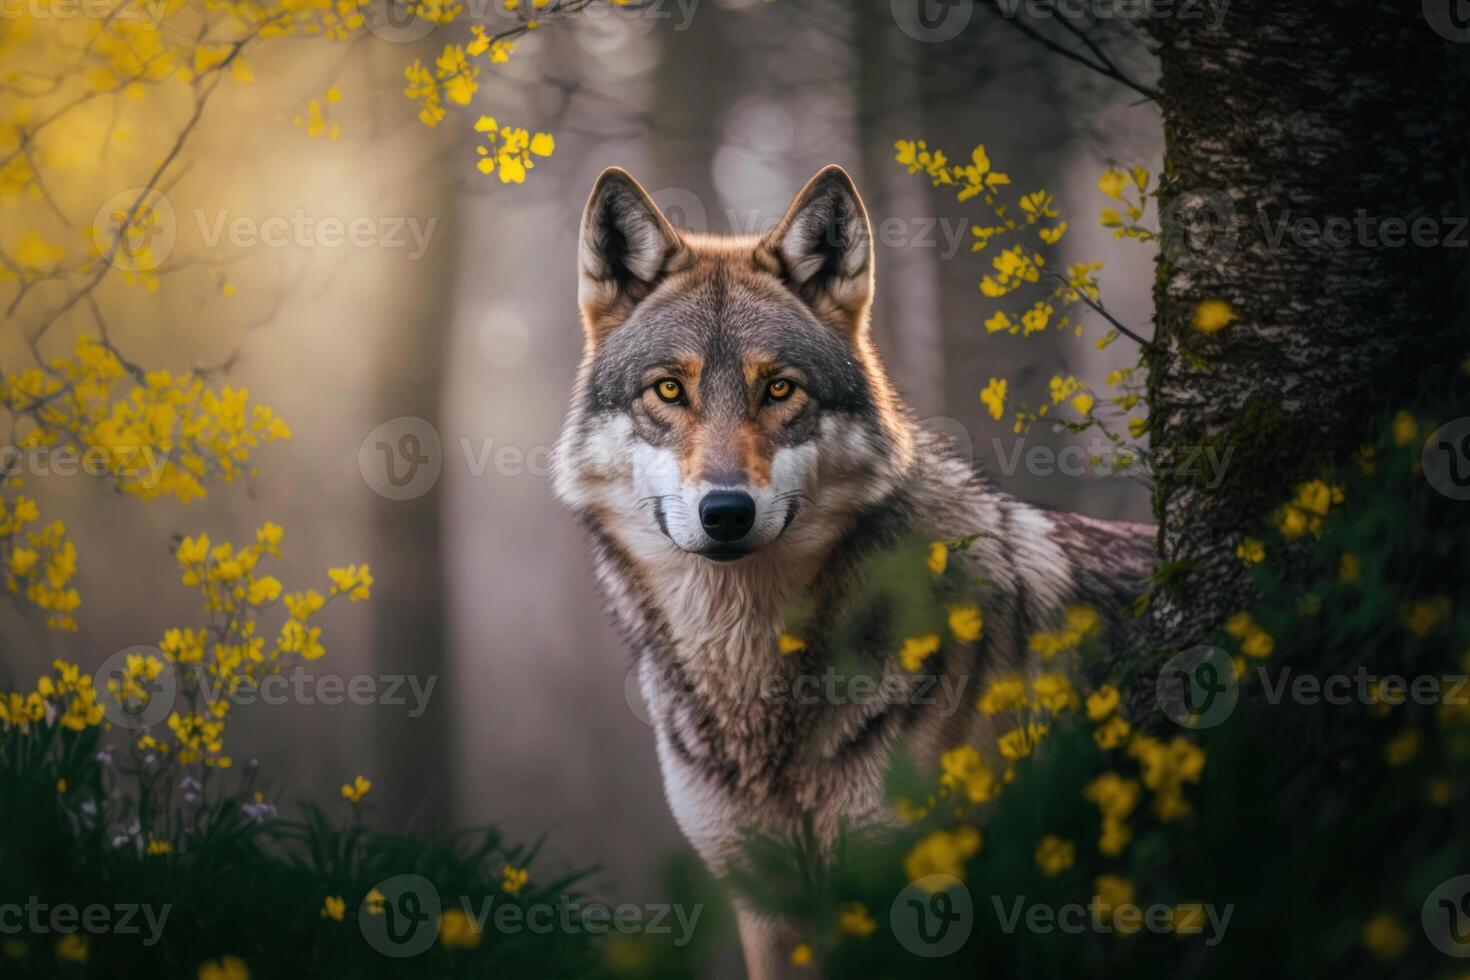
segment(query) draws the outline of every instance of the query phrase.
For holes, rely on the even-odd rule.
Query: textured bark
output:
[[[1153,446],[1180,459],[1195,446],[1231,453],[1225,482],[1210,490],[1205,477],[1178,469],[1157,478],[1155,503],[1164,565],[1152,615],[1156,649],[1191,644],[1248,599],[1247,575],[1234,547],[1304,480],[1345,459],[1366,440],[1383,412],[1409,405],[1424,374],[1458,360],[1450,312],[1453,266],[1462,263],[1465,249],[1322,243],[1271,242],[1282,219],[1432,219],[1445,235],[1463,209],[1456,201],[1455,180],[1463,152],[1464,128],[1452,82],[1452,60],[1465,54],[1430,30],[1417,3],[1282,4],[1264,0],[1235,0],[1219,29],[1175,21],[1156,22],[1166,146],[1164,189],[1159,203],[1166,235],[1155,284],[1157,348],[1150,354]],[[1211,336],[1192,329],[1199,302],[1227,299],[1239,319]],[[1212,244],[1171,234],[1200,205],[1224,218]]]

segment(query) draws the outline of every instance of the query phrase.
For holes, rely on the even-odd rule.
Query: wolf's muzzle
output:
[[[721,491],[707,493],[700,502],[699,509],[701,524],[705,532],[712,540],[721,544],[733,544],[746,536],[754,525],[756,510],[755,502],[749,494],[739,491]]]

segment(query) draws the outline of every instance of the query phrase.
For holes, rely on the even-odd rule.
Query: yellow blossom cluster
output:
[[[1309,533],[1315,536],[1321,536],[1324,520],[1332,506],[1344,502],[1344,489],[1340,486],[1330,485],[1319,478],[1300,484],[1296,489],[1294,498],[1277,509],[1273,515],[1277,528],[1285,539],[1293,540]]]
[[[33,691],[25,694],[9,692],[0,696],[0,723],[7,727],[20,727],[47,720],[75,732],[101,724],[104,713],[91,675],[83,673],[77,665],[59,659],[54,661],[52,673],[40,676]]]
[[[48,629],[72,631],[78,628],[73,614],[81,602],[78,591],[70,584],[76,572],[77,551],[62,521],[54,521],[35,531],[27,528],[39,521],[39,510],[34,500],[18,494],[13,500],[0,499],[0,565],[3,569],[5,585],[10,594],[21,596],[34,607],[46,613]]]
[[[205,481],[213,477],[227,482],[254,472],[250,467],[251,452],[264,443],[290,438],[290,428],[266,406],[251,402],[246,388],[213,388],[197,375],[141,370],[126,366],[110,344],[85,334],[77,339],[73,356],[55,359],[46,367],[13,372],[0,380],[0,405],[32,424],[19,441],[20,450],[69,444],[80,451],[101,455],[102,464],[122,491],[146,500],[170,495],[184,502],[205,496]]]
[[[139,738],[139,747],[175,757],[180,763],[227,767],[232,763],[224,751],[224,733],[233,694],[270,676],[325,654],[320,628],[311,622],[332,598],[342,596],[350,603],[369,598],[373,579],[367,565],[351,565],[327,569],[331,585],[326,596],[314,589],[286,592],[279,579],[260,570],[262,559],[281,556],[282,528],[267,522],[257,530],[253,543],[239,548],[228,542],[213,544],[205,534],[182,538],[175,552],[182,583],[200,592],[207,624],[199,628],[184,627],[166,630],[158,647],[171,666],[179,669],[182,704],[167,717],[168,737],[148,733]],[[130,659],[119,683],[125,686],[139,679],[150,680],[165,666],[147,655]],[[269,646],[259,623],[262,616],[275,607],[283,607],[287,615]]]

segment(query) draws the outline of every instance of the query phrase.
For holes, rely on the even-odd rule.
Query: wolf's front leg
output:
[[[817,964],[799,967],[792,963],[792,953],[802,941],[799,931],[790,923],[761,914],[750,908],[743,900],[737,898],[734,902],[739,933],[748,976],[752,980],[782,980],[799,977],[803,980],[817,980],[822,974]]]

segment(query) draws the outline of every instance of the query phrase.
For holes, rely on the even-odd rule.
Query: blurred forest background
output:
[[[633,171],[678,224],[710,231],[758,231],[774,223],[810,173],[835,161],[855,175],[878,233],[877,337],[893,376],[919,416],[961,440],[1002,488],[1037,503],[1107,518],[1148,519],[1149,494],[1129,478],[1003,473],[995,456],[1015,449],[1010,420],[992,421],[976,396],[990,375],[1034,399],[1056,371],[1096,383],[1137,354],[1050,332],[1027,341],[988,333],[967,220],[981,216],[894,163],[893,140],[921,137],[959,152],[983,142],[996,167],[1055,194],[1072,228],[1061,249],[1072,262],[1104,258],[1100,279],[1111,313],[1148,336],[1152,251],[1097,227],[1097,177],[1110,162],[1158,167],[1162,139],[1156,111],[1130,91],[1050,53],[977,7],[962,44],[925,43],[901,29],[887,2],[694,0],[641,12],[581,17],[531,33],[500,72],[484,75],[471,107],[431,131],[402,94],[405,61],[432,57],[467,20],[405,45],[370,34],[334,49],[332,59],[299,57],[311,39],[284,39],[251,54],[256,83],[225,90],[202,121],[181,176],[165,189],[178,217],[179,241],[154,293],[112,282],[98,295],[114,338],[142,363],[174,370],[231,362],[227,376],[290,422],[294,438],[257,451],[260,476],[248,485],[218,486],[204,502],[140,502],[96,481],[48,477],[27,482],[69,526],[79,548],[80,632],[46,633],[39,618],[0,605],[4,679],[25,686],[56,656],[93,668],[119,648],[158,641],[165,626],[191,621],[196,601],[177,581],[168,536],[206,531],[216,540],[246,540],[265,519],[286,527],[283,579],[315,581],[323,565],[368,560],[378,580],[368,606],[326,614],[327,654],[314,673],[438,676],[428,708],[294,705],[240,711],[229,736],[236,760],[259,759],[279,801],[328,797],[355,772],[373,777],[379,824],[412,830],[500,821],[521,837],[551,830],[550,850],[570,864],[602,863],[590,891],[610,901],[658,902],[667,860],[685,847],[664,804],[651,736],[628,678],[629,656],[601,612],[578,528],[551,498],[544,464],[561,422],[582,341],[575,305],[575,236],[584,198],[599,170],[613,164]],[[139,181],[131,148],[156,146],[170,120],[139,118],[120,130],[83,111],[49,162],[73,179],[49,188],[68,212],[85,213]],[[203,233],[221,210],[258,220],[294,214],[434,222],[428,249],[373,247],[208,247]],[[407,501],[379,496],[359,468],[359,448],[379,424],[405,415],[427,419],[439,434],[441,475],[431,492]],[[556,136],[556,151],[516,187],[478,173],[469,123],[479,112]],[[325,107],[341,139],[313,138],[291,118],[333,85],[343,96]],[[78,310],[47,337],[58,355],[93,324]],[[23,359],[24,339],[7,331],[0,364]],[[1037,426],[1026,443],[1061,447],[1069,437]],[[1133,71],[1125,40],[1113,55]],[[112,134],[95,151],[90,129]]]

